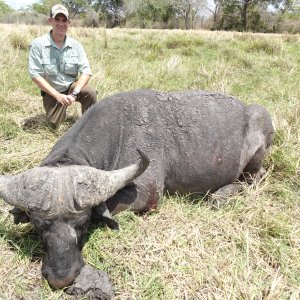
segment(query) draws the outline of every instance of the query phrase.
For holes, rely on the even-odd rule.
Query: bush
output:
[[[16,49],[27,50],[30,44],[30,42],[28,38],[28,36],[25,36],[19,33],[15,33],[17,32],[11,34],[10,39],[11,44],[15,50]]]
[[[249,45],[247,50],[250,51],[263,51],[268,54],[273,55],[279,55],[282,53],[283,49],[283,44],[282,40],[276,39],[256,39],[258,40],[253,40]]]
[[[96,11],[92,10],[88,10],[85,16],[84,17],[82,25],[86,27],[100,27],[101,25],[99,14]]]
[[[41,14],[29,12],[23,12],[13,11],[15,12],[8,13],[0,17],[0,23],[10,24],[14,24],[19,23],[19,24],[38,25],[47,25],[47,16]]]

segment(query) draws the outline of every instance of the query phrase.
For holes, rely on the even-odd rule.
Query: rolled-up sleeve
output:
[[[81,44],[78,43],[77,47],[78,55],[78,72],[85,75],[92,75],[92,73],[88,59],[86,54]]]
[[[31,78],[34,78],[38,76],[44,76],[44,70],[42,64],[42,60],[40,50],[33,42],[30,47],[29,56],[29,73]]]

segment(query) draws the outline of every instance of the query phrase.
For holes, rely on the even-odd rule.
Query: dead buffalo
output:
[[[221,194],[232,190],[233,183],[244,177],[253,178],[260,173],[263,158],[273,139],[274,131],[269,113],[260,105],[245,105],[235,98],[220,94],[197,91],[191,91],[172,93],[163,93],[147,90],[140,90],[113,95],[99,102],[86,112],[83,116],[54,146],[50,153],[40,166],[17,175],[0,177],[0,195],[7,203],[18,208],[13,210],[16,222],[24,220],[24,210],[29,215],[32,222],[36,227],[46,248],[46,254],[41,271],[52,287],[60,288],[71,284],[83,265],[81,250],[90,219],[94,217],[100,219],[113,228],[118,227],[110,215],[126,209],[137,211],[145,211],[156,208],[160,197],[165,192],[175,194],[216,192]],[[140,149],[141,162],[131,165],[140,157],[136,149]]]

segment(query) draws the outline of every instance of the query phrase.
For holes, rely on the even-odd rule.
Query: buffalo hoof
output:
[[[208,201],[208,204],[214,209],[219,209],[223,207],[230,201],[231,197],[238,195],[243,189],[242,185],[238,183],[232,183],[234,184],[229,184],[220,188],[220,189],[210,195],[210,197]]]
[[[103,271],[94,269],[92,266],[87,265],[82,268],[80,273],[73,283],[73,285],[66,289],[66,293],[71,295],[75,295],[76,297],[81,296],[87,297],[87,299],[104,300],[111,300],[113,297],[113,288],[109,280],[107,273]]]

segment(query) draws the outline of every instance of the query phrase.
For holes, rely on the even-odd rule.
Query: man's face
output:
[[[68,29],[70,22],[66,17],[66,16],[62,14],[59,14],[54,17],[56,18],[49,18],[49,23],[52,27],[55,34],[65,35]]]

